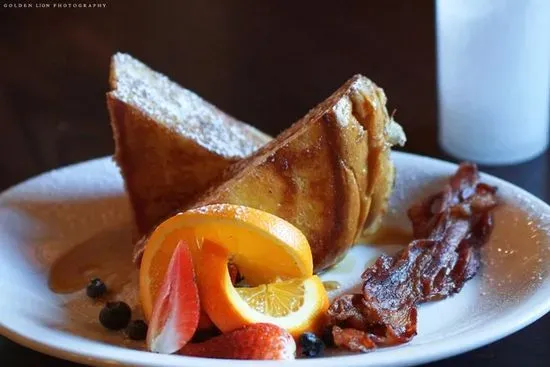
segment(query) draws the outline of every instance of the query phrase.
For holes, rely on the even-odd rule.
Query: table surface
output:
[[[409,141],[404,151],[448,159],[437,146],[434,9],[431,1],[349,2],[346,7],[336,7],[333,2],[294,2],[288,5],[271,2],[208,0],[151,2],[105,1],[105,9],[0,9],[0,190],[42,172],[61,166],[113,153],[113,146],[105,104],[109,57],[116,50],[129,52],[239,118],[275,135],[328,95],[352,74],[363,73],[383,86],[389,98],[389,107],[396,110],[396,118],[406,130]],[[547,315],[529,327],[493,344],[459,356],[430,364],[431,367],[470,366],[547,366],[550,362],[550,316]],[[550,201],[550,152],[524,164],[499,168],[482,167],[485,171],[515,183],[546,201]],[[0,336],[0,366],[77,366],[27,349]]]

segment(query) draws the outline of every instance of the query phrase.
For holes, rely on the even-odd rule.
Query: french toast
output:
[[[390,157],[390,146],[406,142],[402,128],[387,114],[385,92],[364,76],[356,75],[348,81],[331,96],[312,110],[304,117],[252,155],[230,166],[212,187],[194,203],[181,209],[219,203],[225,203],[249,206],[274,214],[292,223],[304,233],[311,246],[315,272],[321,271],[337,262],[357,239],[376,230],[386,209],[387,201],[393,185],[394,169]]]
[[[154,71],[139,61],[126,54],[118,53],[112,56],[109,81],[111,90],[107,95],[107,102],[116,148],[114,158],[121,170],[134,214],[138,231],[143,236],[168,215],[189,204],[194,197],[200,194],[231,164],[249,155],[270,140],[269,136],[252,127],[231,117],[190,91],[169,80],[166,76]]]

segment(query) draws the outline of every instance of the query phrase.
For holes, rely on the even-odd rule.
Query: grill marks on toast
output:
[[[335,263],[353,243],[364,224],[371,206],[371,198],[377,187],[377,178],[384,173],[377,168],[383,159],[389,159],[389,155],[383,153],[391,147],[384,134],[386,125],[390,122],[385,106],[385,97],[380,89],[365,77],[358,75],[348,81],[330,97],[313,109],[308,114],[254,154],[230,167],[225,173],[222,181],[213,187],[195,203],[193,207],[217,203],[227,203],[249,206],[275,214],[287,220],[303,231],[310,243],[316,272]]]
[[[333,114],[327,114],[323,116],[324,123],[322,124],[327,140],[327,145],[330,151],[332,171],[341,173],[335,175],[332,189],[336,200],[350,195],[350,200],[359,200],[359,193],[355,176],[353,176],[353,183],[349,182],[348,177],[350,169],[346,166],[339,153],[342,148],[343,142],[339,133],[335,127],[337,123],[336,118]],[[353,226],[358,213],[347,213],[343,204],[339,206],[337,202],[331,210],[331,215],[326,215],[323,226],[328,229],[325,236],[319,243],[321,249],[316,252],[321,252],[325,257],[334,259],[334,261],[338,261],[343,254],[339,248],[330,245],[338,242],[338,238],[344,235],[344,226]],[[352,238],[349,239],[350,243],[355,237],[354,233]]]
[[[387,135],[392,122],[385,107],[386,99],[382,90],[365,77],[356,74],[332,95],[273,140],[252,127],[230,117],[199,97],[127,55],[118,54],[113,57],[110,78],[112,89],[107,98],[116,147],[115,158],[121,170],[140,233],[146,234],[163,219],[179,211],[198,206],[216,203],[229,203],[249,206],[275,214],[287,220],[303,231],[310,243],[316,272],[333,265],[362,234],[373,234],[379,226],[386,207],[394,176],[389,151],[392,144],[404,142],[404,134],[397,124],[397,137]],[[263,145],[264,146],[247,158],[248,153]],[[232,140],[225,146],[224,139]]]

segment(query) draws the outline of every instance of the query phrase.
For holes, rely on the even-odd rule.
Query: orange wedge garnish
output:
[[[203,243],[208,242],[214,243],[227,251],[233,263],[237,265],[239,271],[249,285],[254,286],[271,283],[279,279],[308,278],[312,276],[313,267],[311,251],[307,240],[300,230],[284,220],[266,212],[243,206],[224,204],[216,204],[195,209],[175,215],[162,223],[155,229],[147,241],[140,269],[140,297],[145,317],[149,320],[171,257],[178,243],[182,240],[189,245],[194,259],[200,257]],[[202,274],[202,270],[208,271],[208,265],[204,265],[204,269],[197,269],[197,274]],[[199,275],[199,289],[202,276]],[[224,269],[227,274],[227,261]],[[206,292],[202,289],[201,294]]]
[[[227,267],[228,260],[235,255],[225,248],[213,242],[205,240],[197,264],[199,289],[202,306],[216,326],[223,332],[228,332],[244,326],[259,323],[267,323],[274,324],[285,329],[296,338],[306,331],[318,331],[318,327],[329,305],[326,291],[319,277],[312,275],[305,277],[280,280],[252,287],[237,287],[233,286]],[[267,253],[263,262],[267,264],[271,260]]]

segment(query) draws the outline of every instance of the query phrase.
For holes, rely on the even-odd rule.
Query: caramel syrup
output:
[[[68,294],[84,289],[90,280],[97,277],[105,282],[110,292],[115,293],[121,290],[130,280],[130,276],[135,270],[135,265],[131,262],[133,246],[130,230],[123,228],[102,232],[76,245],[54,262],[49,272],[49,287],[54,293]]]
[[[336,281],[323,281],[323,285],[326,291],[330,292],[331,291],[339,289],[341,286],[340,282]]]
[[[364,240],[368,243],[376,245],[401,245],[405,246],[409,244],[413,239],[412,233],[408,230],[403,229],[398,227],[382,226],[376,233],[372,238]]]

